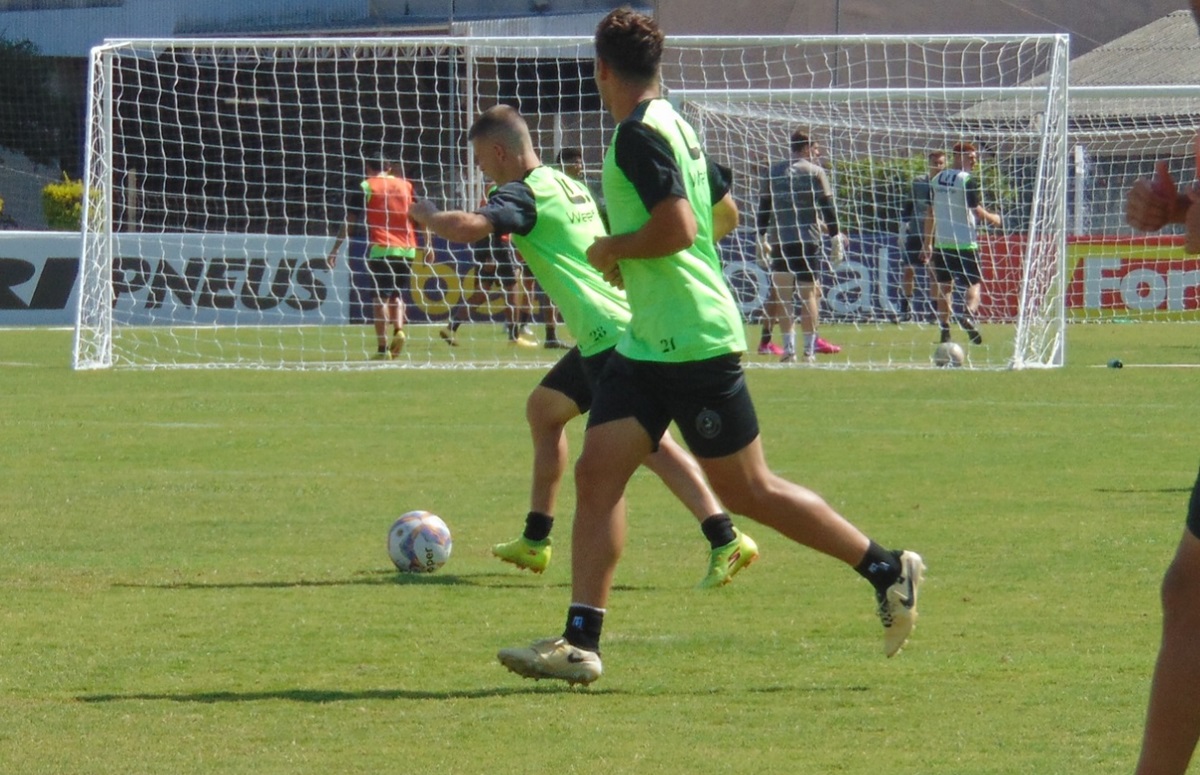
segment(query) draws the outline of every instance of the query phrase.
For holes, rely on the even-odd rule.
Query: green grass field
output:
[[[929,566],[919,627],[904,654],[885,660],[869,587],[849,569],[743,520],[764,558],[724,590],[697,592],[707,550],[695,522],[648,473],[630,486],[630,537],[606,623],[603,678],[588,690],[520,679],[496,664],[495,650],[560,632],[569,596],[569,484],[559,509],[558,555],[544,577],[522,574],[489,558],[490,544],[516,536],[527,508],[529,450],[522,405],[539,372],[525,370],[330,372],[169,371],[71,372],[65,331],[0,331],[0,451],[0,773],[255,773],[980,773],[1129,773],[1134,763],[1159,630],[1158,583],[1179,537],[1200,451],[1196,441],[1200,368],[1132,368],[1139,363],[1200,363],[1196,326],[1073,326],[1066,369],[1031,372],[754,370],[749,375],[773,468],[815,489],[880,542],[921,551]],[[392,570],[383,544],[393,518],[415,507],[438,512],[454,530],[454,556],[437,575],[405,578]],[[1102,368],[1114,356],[1131,367]]]

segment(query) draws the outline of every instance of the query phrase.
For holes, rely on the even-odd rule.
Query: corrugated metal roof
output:
[[[1190,11],[1177,11],[1099,47],[1071,61],[1069,79],[1071,86],[1200,84],[1200,34]]]
[[[523,38],[553,36],[561,37],[576,36],[591,37],[595,32],[597,24],[608,13],[607,9],[597,12],[578,14],[552,14],[515,18],[481,19],[464,22],[455,22],[452,26],[452,34],[456,36],[508,37]]]
[[[1176,11],[1072,60],[1068,65],[1069,129],[1073,137],[1102,136],[1119,127],[1149,136],[1194,134],[1200,111],[1200,33],[1190,11]],[[958,114],[959,118],[968,121],[1027,121],[1034,116],[1027,110],[1014,113],[1013,108],[991,101],[985,101]],[[1194,87],[1194,94],[1166,96],[1155,94],[1146,87]],[[1046,75],[1029,80],[1026,85],[1044,85]],[[1088,94],[1088,87],[1109,89],[1107,94]]]

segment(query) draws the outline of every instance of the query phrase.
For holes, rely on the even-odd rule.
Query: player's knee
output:
[[[1161,588],[1161,602],[1165,621],[1188,621],[1200,629],[1200,568],[1194,563],[1177,556],[1168,568],[1164,576]],[[1200,630],[1196,635],[1200,639]]]
[[[768,506],[773,496],[773,489],[769,478],[753,477],[723,477],[713,478],[710,473],[710,483],[718,497],[729,511],[761,521],[760,516],[771,511]]]

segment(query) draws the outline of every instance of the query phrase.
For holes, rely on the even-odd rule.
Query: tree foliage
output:
[[[82,89],[75,83],[70,94],[56,88],[55,79],[56,60],[41,56],[36,46],[28,40],[14,41],[0,37],[0,146],[23,154],[35,162],[78,173],[82,127]]]

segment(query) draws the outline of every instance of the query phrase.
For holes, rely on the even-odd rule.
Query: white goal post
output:
[[[404,295],[410,315],[408,344],[396,360],[370,360],[374,344],[361,234],[333,267],[325,260],[369,154],[391,161],[426,196],[443,206],[473,209],[486,191],[464,135],[476,114],[499,101],[517,106],[529,120],[544,163],[553,163],[562,148],[581,148],[589,182],[599,189],[599,168],[613,127],[594,86],[591,38],[410,37],[348,39],[178,39],[111,41],[92,50],[84,236],[74,362],[76,368],[318,368],[542,366],[557,358],[557,351],[509,346],[506,322],[526,323],[539,338],[554,312],[537,290],[497,280],[486,253],[436,240],[428,261],[417,260]],[[999,369],[1062,365],[1064,354],[1068,152],[1065,36],[984,36],[669,37],[663,64],[664,92],[697,127],[712,158],[730,168],[742,224],[721,246],[727,274],[748,322],[749,363],[776,364],[754,353],[769,283],[753,254],[758,189],[769,163],[787,157],[787,136],[801,125],[823,146],[843,230],[850,235],[849,261],[822,272],[822,334],[843,350],[818,362],[840,368],[930,367],[938,331],[927,314],[928,277],[916,278],[921,309],[902,319],[896,304],[904,265],[897,233],[901,209],[927,152],[967,140],[979,147],[985,205],[1004,216],[1004,228],[983,234],[985,344],[968,348],[968,366]],[[454,321],[457,345],[451,348],[439,332]]]

